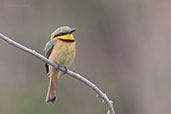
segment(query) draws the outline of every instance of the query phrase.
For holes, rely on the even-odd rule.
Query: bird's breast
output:
[[[75,50],[76,52],[75,46],[75,42],[69,42],[57,41],[56,44],[55,44],[51,54],[49,58],[50,60],[62,66],[63,66],[67,67],[71,65],[75,57]]]

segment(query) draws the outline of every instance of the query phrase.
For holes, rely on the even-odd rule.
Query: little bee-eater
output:
[[[71,28],[67,26],[62,26],[54,31],[51,35],[50,41],[48,41],[45,47],[45,54],[48,59],[57,64],[66,68],[70,66],[73,62],[74,58],[75,58],[76,50],[75,46],[76,42],[73,35],[72,34],[75,30],[76,32],[76,28]],[[55,69],[55,68],[51,66],[46,63],[45,66],[47,75],[48,74],[50,78],[50,80],[48,90],[46,98],[46,102],[48,103],[49,102],[54,103],[54,102],[56,98],[56,83],[59,77],[61,71]]]

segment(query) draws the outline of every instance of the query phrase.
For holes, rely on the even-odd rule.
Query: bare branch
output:
[[[70,70],[67,70],[66,74],[70,75],[68,76],[72,76],[72,77],[77,79],[78,80],[79,80],[91,88],[99,95],[96,95],[102,99],[102,101],[104,101],[106,103],[109,108],[107,114],[115,114],[113,106],[111,99],[110,101],[106,94],[101,91],[97,86],[85,78],[81,75]],[[59,65],[54,63],[45,57],[34,50],[32,50],[14,41],[8,37],[0,33],[0,38],[12,45],[28,53],[33,55],[34,56],[38,58],[44,62],[45,62],[51,65],[55,68],[60,70],[64,72],[66,71],[64,67],[60,67]]]

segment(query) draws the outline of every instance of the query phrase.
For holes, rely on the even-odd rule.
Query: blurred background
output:
[[[103,91],[107,94],[109,98],[113,101],[116,114],[170,114],[171,96],[170,86],[171,80],[171,55],[170,51],[171,47],[171,6],[170,8],[171,1],[167,0],[71,0],[50,0],[46,1],[40,0],[0,0],[0,32],[10,37],[14,40],[44,55],[44,46],[49,39],[52,32],[57,28],[63,25],[67,25],[78,29],[74,35],[77,41],[77,54],[74,64],[69,68],[81,74],[94,83]],[[57,100],[55,104],[46,104],[45,100],[49,79],[45,73],[44,63],[38,59],[8,44],[0,39],[0,114],[87,114],[106,114],[107,108],[91,89],[79,81],[74,79],[67,75],[61,76],[57,88]]]

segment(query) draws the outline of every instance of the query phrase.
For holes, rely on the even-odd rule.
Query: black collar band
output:
[[[72,40],[64,39],[58,39],[65,42],[74,42],[76,40]]]

